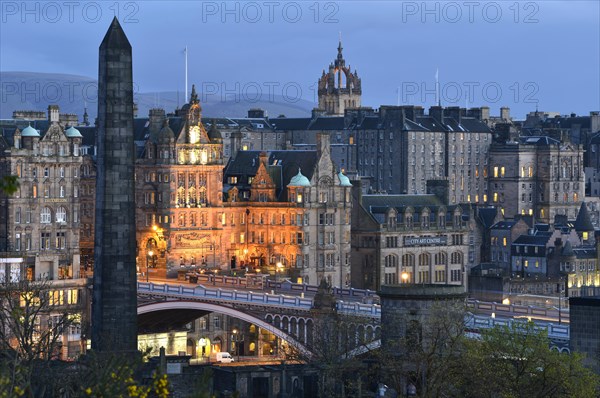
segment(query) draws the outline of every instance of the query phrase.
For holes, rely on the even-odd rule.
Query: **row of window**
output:
[[[67,248],[66,232],[62,231],[63,232],[56,232],[53,239],[51,232],[41,232],[40,237],[39,250],[50,250],[52,249],[63,250]],[[32,246],[32,237],[31,233],[23,233],[19,232],[15,233],[14,244],[14,251],[30,251],[35,249]]]
[[[24,218],[20,206],[15,211],[15,223],[18,224],[23,222],[28,223],[34,222],[32,218],[32,213],[31,209],[25,209]],[[54,213],[54,221],[58,223],[66,223],[68,214],[67,208],[61,206],[56,209]],[[40,212],[40,223],[45,224],[52,223],[52,218],[53,212],[50,207],[43,207]],[[73,213],[74,222],[78,222],[78,214],[76,209]]]
[[[426,252],[418,255],[418,266],[441,265],[446,265],[448,256],[446,252],[439,252],[434,254],[433,257],[434,263],[432,264],[432,254]],[[407,253],[402,256],[402,267],[414,267],[415,263],[416,255],[412,253]],[[389,268],[394,267],[398,267],[399,263],[398,255],[393,254],[385,256],[384,263],[385,267]],[[464,256],[462,252],[455,251],[450,254],[450,264],[456,264],[463,265]]]
[[[40,177],[47,178],[53,177],[58,178],[64,178],[68,177],[68,173],[69,167],[61,166],[52,166],[54,167],[46,166],[41,168],[41,174],[38,175],[38,166],[32,165],[30,169],[31,177],[36,178]],[[14,174],[21,178],[25,176],[23,172],[23,164],[19,162],[15,166]],[[77,178],[79,177],[79,166],[75,166],[72,170],[72,177]],[[87,168],[83,170],[89,170],[89,166],[86,166]]]
[[[446,270],[434,270],[434,280],[430,281],[430,273],[428,270],[418,271],[418,281],[413,281],[413,272],[404,272],[400,275],[403,283],[448,283]],[[398,273],[394,272],[390,273],[386,271],[384,278],[385,284],[398,284]],[[450,282],[461,282],[461,270],[450,270]]]

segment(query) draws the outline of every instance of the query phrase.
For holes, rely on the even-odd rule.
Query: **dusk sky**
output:
[[[184,46],[189,49],[189,84],[210,89],[213,96],[224,96],[226,91],[249,97],[258,89],[266,99],[270,90],[276,94],[316,101],[315,85],[322,72],[335,57],[340,31],[346,60],[362,79],[363,105],[376,108],[382,104],[413,104],[428,107],[435,102],[435,74],[439,70],[441,101],[444,106],[490,106],[492,115],[499,114],[499,106],[509,106],[514,117],[520,118],[537,107],[542,111],[585,114],[600,109],[600,3],[596,1],[480,2],[363,1],[303,2],[140,1],[136,2],[40,2],[2,1],[0,31],[0,70],[74,74],[97,78],[98,47],[116,11],[133,47],[135,81],[139,92],[184,90]]]

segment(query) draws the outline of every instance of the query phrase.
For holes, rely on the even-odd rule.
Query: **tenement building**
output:
[[[372,191],[399,194],[426,194],[426,181],[432,179],[449,179],[449,203],[486,203],[488,199],[486,183],[487,155],[493,131],[470,111],[456,107],[446,108],[435,106],[430,108],[428,116],[424,114],[422,107],[412,106],[381,106],[377,112],[372,114],[358,114],[356,122],[357,168],[359,176],[370,179]]]
[[[363,195],[358,187],[355,191],[357,203],[354,208],[352,223],[352,287],[380,290],[381,286],[400,283],[419,284],[461,285],[466,289],[465,274],[468,264],[470,234],[474,229],[471,222],[470,206],[447,205],[447,181],[429,181],[430,191],[438,194],[406,195],[387,195],[383,194]],[[436,184],[439,189],[431,189]]]
[[[0,176],[17,175],[20,187],[13,195],[0,194],[0,284],[34,280],[35,286],[47,287],[48,293],[38,319],[42,329],[49,327],[54,319],[59,319],[65,313],[73,314],[73,324],[63,330],[59,342],[61,360],[74,359],[85,349],[86,344],[82,334],[82,325],[88,324],[90,303],[88,280],[80,278],[80,217],[79,198],[81,191],[81,170],[82,158],[80,150],[82,136],[76,127],[66,125],[59,115],[59,106],[50,105],[46,119],[32,121],[15,120],[16,128],[5,129],[0,141]],[[31,117],[30,113],[17,115]]]
[[[21,129],[17,128],[11,137],[4,137],[12,140],[1,154],[2,168],[10,174],[15,175],[19,178],[20,187],[13,196],[4,196],[2,205],[3,221],[0,226],[1,251],[14,254],[23,260],[20,265],[14,265],[10,270],[11,278],[32,280],[78,278],[80,267],[79,238],[79,215],[80,171],[82,160],[79,150],[82,136],[77,129],[72,126],[68,128],[59,121],[59,106],[51,105],[48,109],[48,127],[43,133],[30,126]],[[4,280],[4,269],[0,267],[0,274]]]
[[[503,143],[495,143],[490,147],[488,179],[489,202],[499,207],[503,215],[510,218],[517,214],[534,216],[537,221],[544,223],[553,223],[556,215],[563,215],[573,220],[577,215],[585,194],[585,185],[583,165],[583,146],[560,141],[544,136],[530,136]]]

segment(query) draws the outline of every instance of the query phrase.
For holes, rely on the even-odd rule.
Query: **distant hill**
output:
[[[92,123],[96,116],[97,110],[97,83],[95,79],[83,76],[48,73],[20,72],[0,72],[0,118],[11,118],[14,110],[31,110],[46,111],[48,104],[59,104],[61,113],[73,113],[78,115],[80,121],[86,104]],[[203,101],[202,93],[198,93],[202,103],[203,115],[210,117],[246,117],[248,109],[255,108],[265,109],[270,117],[275,117],[281,114],[291,117],[301,117],[310,115],[311,109],[315,107],[314,103],[302,99],[292,103],[287,101],[282,96],[275,96],[271,102],[265,92],[259,100],[250,102],[242,96],[237,103],[234,98],[228,97],[226,101],[221,101],[220,95],[210,95]],[[138,106],[138,117],[147,116],[149,109],[157,107],[163,108],[167,113],[175,111],[177,104],[184,105],[184,93],[179,93],[179,102],[177,92],[134,92],[134,99]]]

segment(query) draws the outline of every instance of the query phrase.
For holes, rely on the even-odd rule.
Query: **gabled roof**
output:
[[[279,201],[287,201],[287,189],[285,189],[292,179],[298,173],[299,167],[302,171],[302,174],[309,180],[311,180],[315,170],[318,160],[316,151],[304,151],[291,150],[287,151],[273,151],[269,153],[267,170],[269,174],[277,185],[277,195]],[[224,188],[228,186],[227,181],[230,176],[255,176],[259,166],[261,151],[238,151],[235,158],[230,159],[224,171]],[[248,186],[241,183],[236,186],[241,189],[250,189]]]

